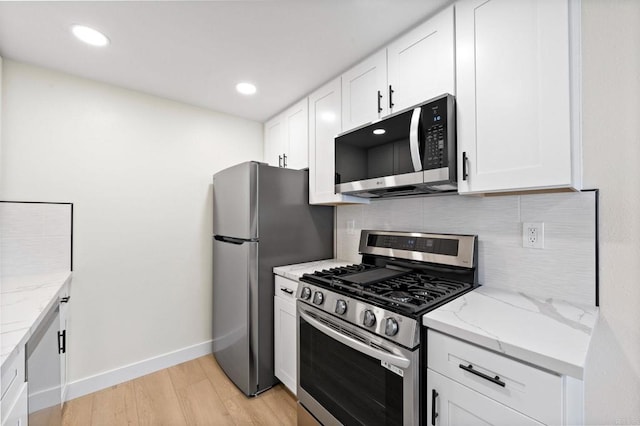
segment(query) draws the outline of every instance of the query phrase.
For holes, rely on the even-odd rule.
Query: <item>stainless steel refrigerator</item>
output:
[[[308,205],[308,171],[273,167],[255,162],[245,162],[216,173],[213,178],[213,352],[218,363],[232,381],[247,395],[255,395],[273,386],[277,381],[274,375],[273,342],[273,306],[274,286],[273,267],[333,257],[334,212],[332,207]]]

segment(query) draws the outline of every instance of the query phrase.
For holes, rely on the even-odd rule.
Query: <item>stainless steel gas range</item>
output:
[[[468,235],[436,234],[364,230],[361,236],[359,251],[362,256],[362,264],[320,271],[303,276],[297,293],[298,377],[297,395],[303,408],[323,425],[421,425],[420,400],[426,366],[426,351],[421,324],[423,314],[477,287],[477,236]]]

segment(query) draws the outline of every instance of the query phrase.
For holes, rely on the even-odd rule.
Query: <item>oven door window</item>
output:
[[[382,366],[379,360],[357,351],[335,340],[321,332],[300,318],[299,335],[300,386],[337,419],[345,425],[403,425],[403,378]]]

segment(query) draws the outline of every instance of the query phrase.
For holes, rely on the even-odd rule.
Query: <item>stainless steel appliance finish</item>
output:
[[[372,198],[414,195],[426,193],[450,192],[457,190],[455,103],[452,95],[445,94],[377,121],[343,133],[335,138],[335,146],[336,192]]]
[[[477,236],[363,230],[359,252],[364,256],[361,264],[321,271],[303,275],[297,294],[298,346],[298,396],[301,405],[325,425],[352,424],[383,425],[419,425],[421,420],[419,405],[424,353],[420,320],[423,314],[477,287]]]
[[[476,255],[476,236],[470,235],[459,235],[451,236],[439,234],[414,233],[408,232],[376,231],[362,230],[359,246],[359,252],[365,254],[378,255],[393,258],[398,258],[422,262],[426,262],[444,265],[456,266],[470,268],[474,267]],[[450,242],[457,246],[457,252],[455,256],[441,253],[434,249],[427,251],[426,250],[433,245],[436,240],[442,240]],[[398,237],[407,237],[413,244],[402,246],[394,245],[393,240]],[[380,237],[383,239],[388,238],[386,243],[374,245],[369,243],[370,236]],[[416,249],[416,244],[419,240],[424,241],[425,250]],[[431,239],[432,245],[428,246]]]
[[[232,381],[247,395],[256,395],[277,383],[274,373],[273,356],[273,267],[333,257],[333,207],[308,205],[308,172],[272,167],[258,162],[245,162],[213,175],[213,352],[219,364]]]
[[[303,303],[298,303],[297,309],[299,342],[298,357],[299,382],[297,392],[300,404],[325,426],[342,424],[383,425],[418,425],[420,401],[419,380],[420,350],[410,350],[394,344],[374,334],[347,323],[321,310]]]

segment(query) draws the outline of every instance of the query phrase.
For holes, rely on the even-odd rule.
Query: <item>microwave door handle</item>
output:
[[[401,368],[408,368],[410,365],[410,360],[398,355],[388,353],[370,346],[350,337],[344,335],[321,323],[299,309],[298,312],[301,318],[303,319],[312,326],[326,335],[334,339],[359,352],[363,353],[379,360],[383,361]]]
[[[419,127],[421,115],[421,108],[419,107],[414,109],[412,115],[410,125],[409,139],[410,145],[410,152],[413,166],[415,172],[419,172],[423,170],[420,156],[419,141]]]

